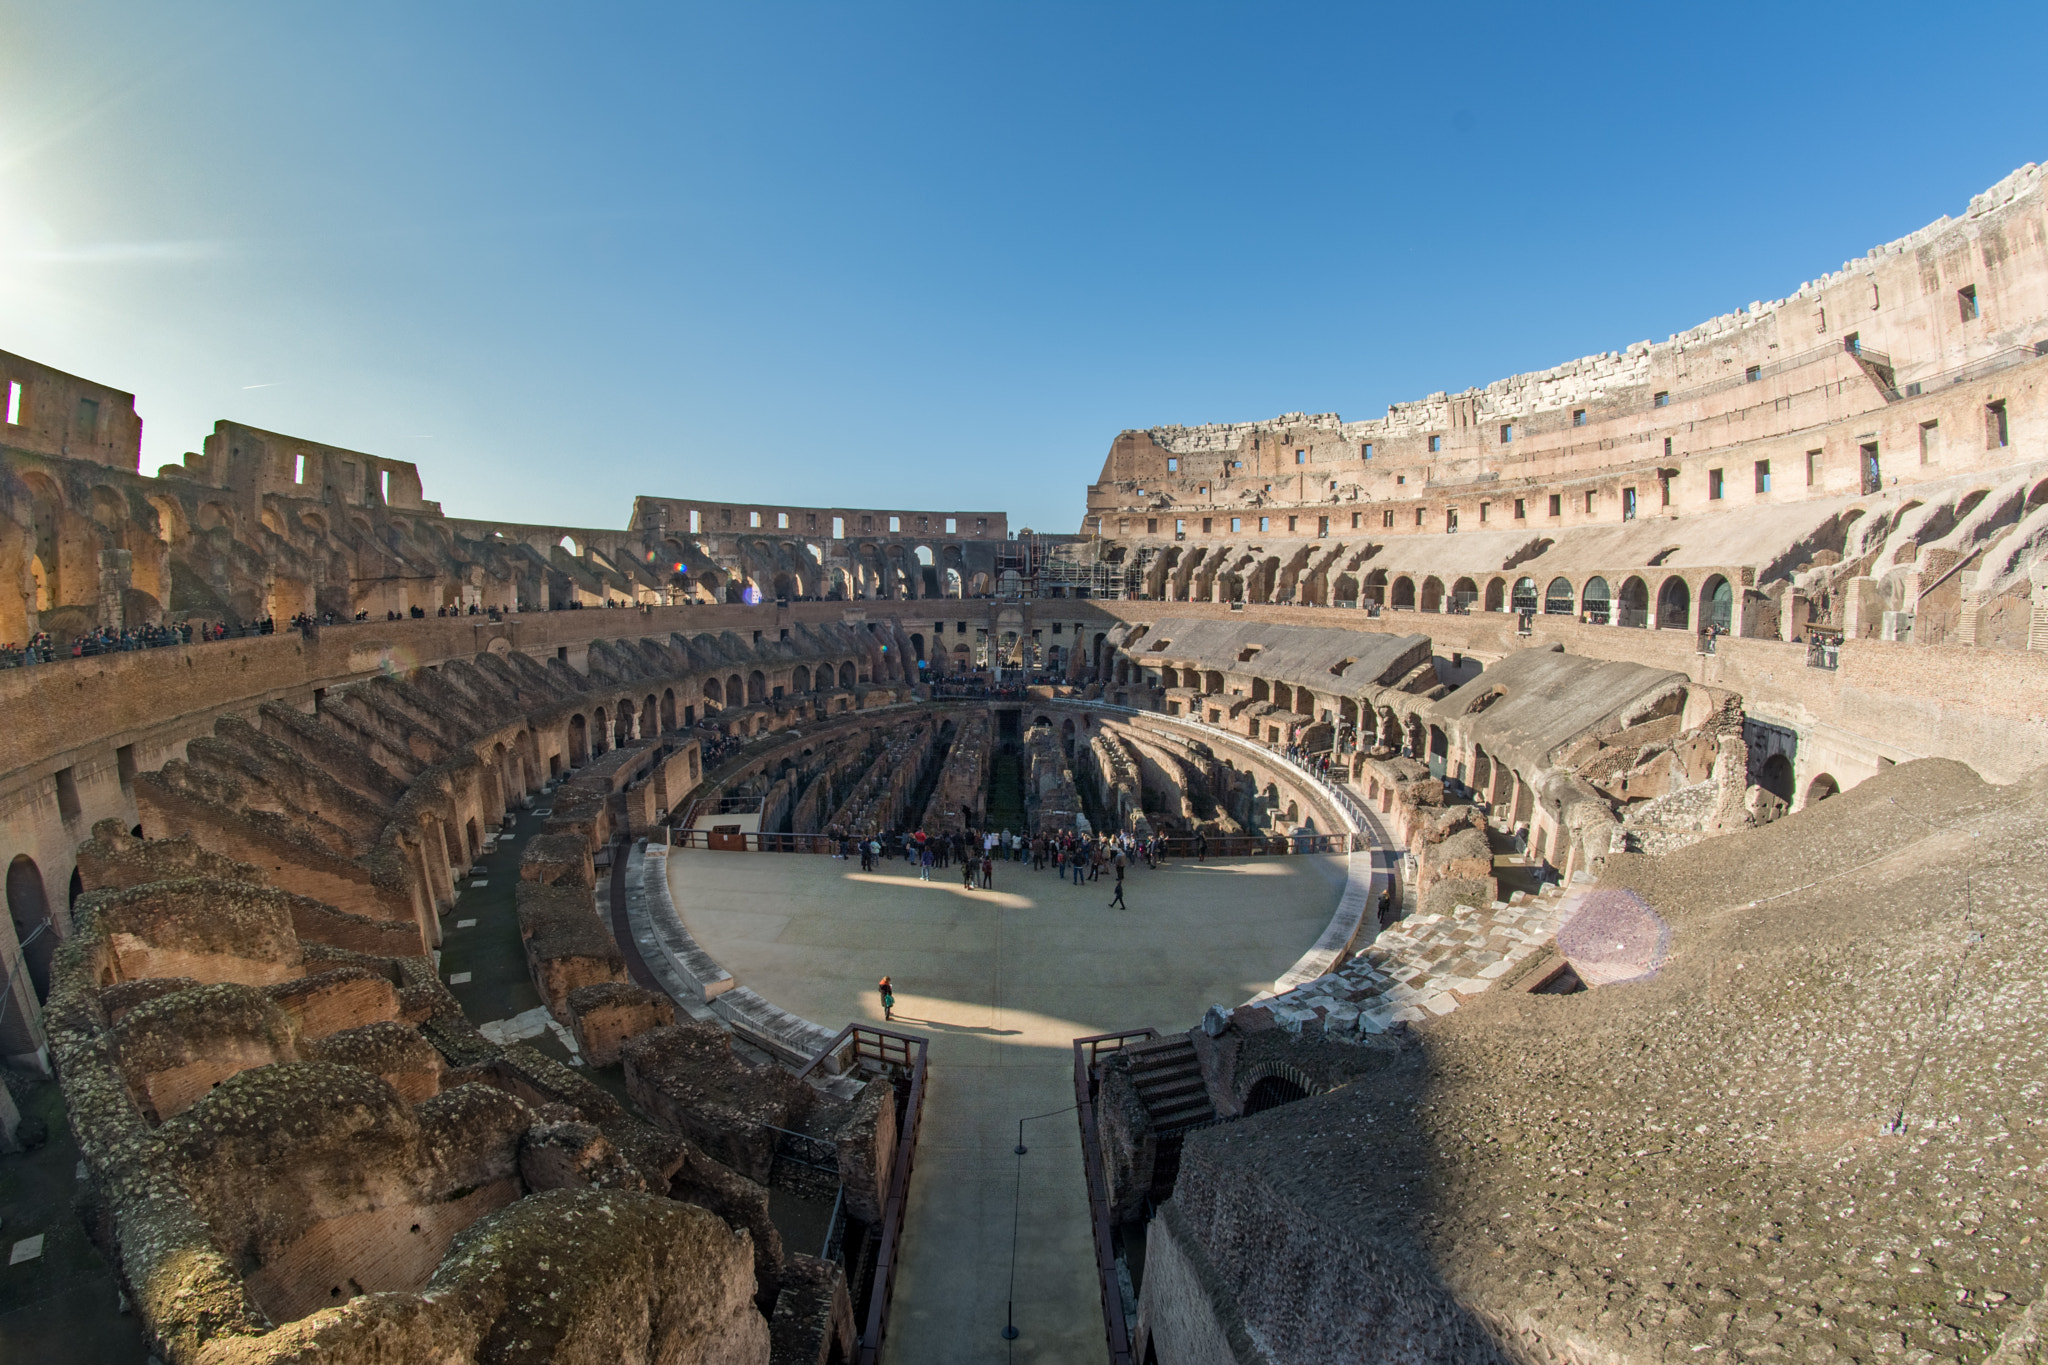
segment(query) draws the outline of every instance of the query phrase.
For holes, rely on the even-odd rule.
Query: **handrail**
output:
[[[1114,1254],[1107,1189],[1094,1110],[1094,1067],[1101,1050],[1122,1050],[1130,1040],[1159,1038],[1157,1029],[1148,1027],[1073,1039],[1077,1120],[1079,1124],[1101,1298],[1110,1365],[1132,1365],[1133,1351]]]

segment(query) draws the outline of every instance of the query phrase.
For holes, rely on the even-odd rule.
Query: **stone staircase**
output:
[[[1215,1116],[1192,1042],[1186,1035],[1175,1035],[1158,1041],[1131,1045],[1125,1049],[1137,1093],[1145,1106],[1155,1132],[1163,1137],[1214,1120]]]

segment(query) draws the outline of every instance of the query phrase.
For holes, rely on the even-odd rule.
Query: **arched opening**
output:
[[[702,684],[702,694],[708,708],[722,708],[725,703],[722,685],[716,677],[705,678]]]
[[[1501,612],[1506,610],[1506,583],[1504,579],[1497,577],[1490,579],[1485,589],[1484,610],[1488,612]]]
[[[474,863],[481,855],[481,845],[477,821],[473,818],[468,818],[465,823],[465,837],[468,850],[469,862]]]
[[[1813,779],[1807,786],[1804,805],[1809,806],[1829,798],[1840,792],[1839,784],[1829,774],[1821,774]]]
[[[1224,689],[1223,677],[1220,671],[1210,670],[1203,676],[1203,690],[1210,695],[1220,695]]]
[[[568,732],[569,761],[572,768],[582,766],[589,761],[587,723],[584,715],[578,714],[571,717]]]
[[[838,669],[838,686],[845,689],[850,689],[854,687],[856,682],[856,675],[854,665],[850,662],[843,662]]]
[[[1567,578],[1557,577],[1549,583],[1545,595],[1544,611],[1546,615],[1571,616],[1575,609],[1575,596],[1573,586]]]
[[[808,692],[812,689],[811,672],[808,666],[799,664],[792,670],[792,690],[798,692]]]
[[[1422,583],[1420,609],[1426,612],[1441,612],[1443,605],[1443,584],[1436,576],[1428,576]]]
[[[1368,572],[1362,591],[1364,604],[1371,607],[1384,607],[1387,601],[1388,579],[1387,571],[1383,569],[1376,569]]]
[[[595,708],[589,736],[591,757],[599,756],[608,751],[609,717],[607,708]]]
[[[737,673],[729,676],[726,681],[726,696],[730,705],[737,706],[746,704],[747,696],[746,689],[742,679]]]
[[[665,689],[660,704],[659,715],[660,725],[663,732],[671,732],[677,728],[675,692],[671,689]]]
[[[51,983],[51,965],[57,945],[57,937],[40,871],[33,859],[26,855],[17,855],[9,865],[6,881],[7,901],[16,939],[37,1000],[47,1001]],[[0,996],[0,1006],[14,1008]]]
[[[1391,589],[1391,608],[1399,610],[1414,610],[1416,596],[1416,589],[1413,580],[1405,575],[1394,580]]]
[[[1610,623],[1611,603],[1609,586],[1603,577],[1596,576],[1587,580],[1581,600],[1582,612],[1587,622],[1604,625]]]
[[[1475,580],[1468,577],[1460,577],[1452,586],[1449,610],[1458,614],[1468,614],[1479,599],[1479,590]]]
[[[1784,753],[1772,753],[1760,767],[1758,785],[1789,805],[1794,796],[1795,778],[1792,763]]]
[[[1296,1081],[1277,1075],[1261,1077],[1252,1087],[1244,1104],[1243,1114],[1248,1117],[1290,1103],[1307,1098],[1307,1092]]]
[[[752,670],[748,676],[746,687],[746,696],[749,704],[758,704],[766,701],[767,697],[765,674],[760,670]]]
[[[622,747],[633,739],[633,730],[634,708],[630,701],[621,700],[616,707],[612,731],[612,748]]]
[[[1535,613],[1538,608],[1537,586],[1534,578],[1525,576],[1516,580],[1513,586],[1510,599],[1511,609],[1517,613]]]
[[[1684,579],[1674,576],[1665,580],[1659,591],[1657,624],[1659,629],[1688,629],[1691,623],[1691,595],[1689,586]]]
[[[1643,578],[1632,576],[1623,583],[1618,600],[1616,624],[1625,627],[1645,627],[1648,623],[1648,589]]]
[[[1724,576],[1714,575],[1703,587],[1700,600],[1700,625],[1703,630],[1711,628],[1725,632],[1732,629],[1734,596],[1731,583]]]

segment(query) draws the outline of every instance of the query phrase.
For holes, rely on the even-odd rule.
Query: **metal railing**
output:
[[[1808,638],[1807,667],[1828,670],[1837,670],[1839,666],[1841,642],[1839,637],[1816,636]]]
[[[1108,1190],[1094,1108],[1096,1090],[1095,1067],[1101,1052],[1121,1050],[1131,1042],[1158,1039],[1158,1030],[1146,1028],[1073,1039],[1076,1109],[1082,1146],[1092,1233],[1110,1365],[1133,1365],[1133,1349],[1115,1254]]]
[[[1933,388],[1971,382],[2037,358],[2048,356],[2048,339],[2031,345],[2006,348],[1981,359],[1950,370],[1935,373],[1891,390],[1888,396],[1895,399],[1919,396]]]

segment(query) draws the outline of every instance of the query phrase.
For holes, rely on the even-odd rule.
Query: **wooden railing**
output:
[[[840,1058],[841,1070],[865,1062],[880,1069],[901,1068],[908,1076],[908,1090],[899,1114],[897,1146],[891,1160],[889,1191],[882,1210],[881,1233],[875,1271],[856,1357],[858,1365],[878,1365],[891,1302],[926,1082],[928,1039],[850,1022],[797,1075],[802,1079],[831,1058]]]

